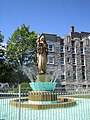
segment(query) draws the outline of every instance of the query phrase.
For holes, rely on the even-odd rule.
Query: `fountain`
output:
[[[23,99],[22,98],[20,106],[22,107],[36,109],[42,109],[57,108],[69,106],[72,106],[76,104],[76,102],[72,99],[65,98],[59,97],[58,96],[56,92],[54,92],[56,84],[57,84],[56,79],[54,76],[52,77],[46,73],[46,65],[47,61],[48,47],[46,42],[43,37],[42,39],[37,40],[37,51],[38,67],[38,73],[36,77],[36,79],[34,82],[30,73],[30,75],[31,83],[30,81],[30,86],[32,89],[32,91],[29,91],[28,98]],[[13,100],[15,101],[11,101],[11,104],[15,106],[18,106],[18,100]],[[23,103],[22,101],[23,100]]]

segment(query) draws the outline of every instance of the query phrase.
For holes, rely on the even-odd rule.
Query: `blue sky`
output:
[[[64,36],[65,34],[69,33],[70,29],[70,26],[74,25],[73,26],[75,27],[75,31],[85,31],[89,32],[90,30],[90,0],[0,0],[0,31],[1,29],[3,36],[4,34],[4,41],[6,42],[8,38],[9,37],[10,37],[17,27],[19,27],[24,23],[27,27],[29,24],[30,28],[30,31],[34,31],[39,34],[43,33],[41,32],[56,34],[60,36]]]

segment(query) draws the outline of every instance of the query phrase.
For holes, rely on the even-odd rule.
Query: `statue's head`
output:
[[[36,40],[37,44],[41,44],[39,43],[44,44],[46,43],[45,38],[46,37],[42,36],[38,39],[37,38],[37,42]]]

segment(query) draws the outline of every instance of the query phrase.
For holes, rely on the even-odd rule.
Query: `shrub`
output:
[[[24,82],[22,83],[21,84],[21,93],[28,93],[26,92],[31,91],[31,88],[29,84],[30,83]],[[13,91],[16,93],[20,92],[19,91],[18,87]]]

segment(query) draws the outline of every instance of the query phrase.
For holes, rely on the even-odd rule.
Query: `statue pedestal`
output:
[[[37,82],[50,82],[51,80],[51,76],[50,75],[46,75],[41,74],[37,75],[36,83]]]
[[[35,101],[56,101],[57,99],[57,94],[53,92],[45,91],[30,91],[28,96],[28,100]]]

